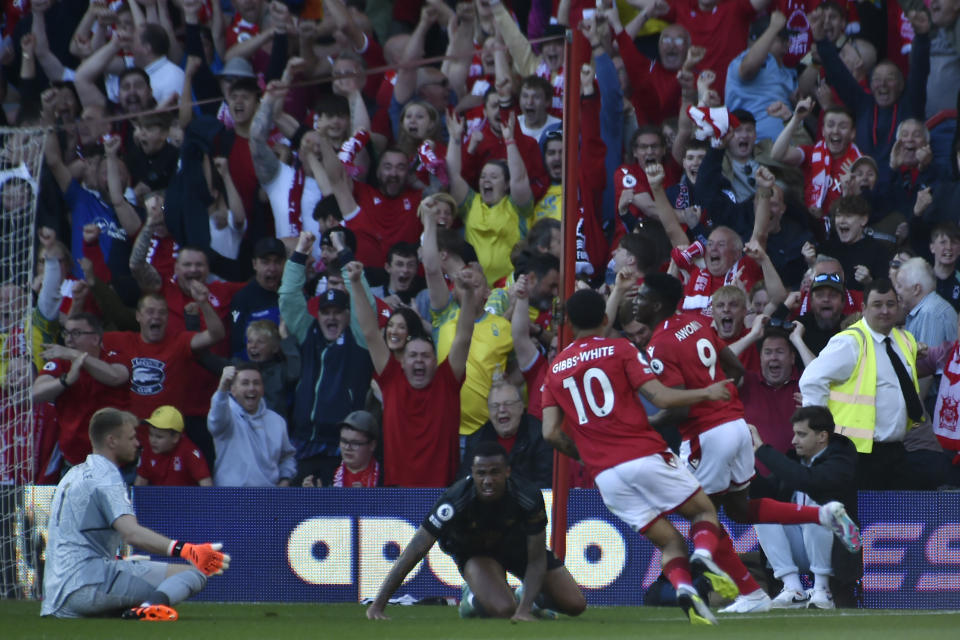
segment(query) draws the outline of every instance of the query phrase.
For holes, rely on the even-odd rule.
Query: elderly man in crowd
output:
[[[905,327],[919,342],[929,345],[936,345],[957,339],[957,313],[949,303],[936,293],[936,279],[932,268],[927,261],[919,257],[914,257],[902,263],[895,276],[894,287],[901,301],[905,315]]]
[[[507,450],[508,462],[512,473],[542,488],[552,487],[553,452],[551,447],[543,440],[541,422],[526,412],[521,389],[506,381],[495,381],[491,387],[488,398],[489,420],[477,431],[467,437],[465,450],[459,474],[461,478],[469,474],[476,447],[483,442],[497,442]]]

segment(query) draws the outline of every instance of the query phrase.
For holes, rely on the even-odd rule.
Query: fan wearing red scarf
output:
[[[268,144],[268,138],[273,127],[273,114],[276,103],[283,101],[287,87],[279,81],[271,81],[268,86],[250,128],[250,150],[256,176],[269,199],[275,223],[275,235],[292,249],[301,231],[308,231],[319,237],[320,231],[318,223],[311,214],[323,195],[317,179],[318,163],[314,161],[320,154],[322,139],[321,134],[315,131],[307,131],[300,140],[298,148],[298,157],[292,166],[283,164]],[[293,59],[288,64],[288,69],[298,67],[300,63]],[[315,258],[320,256],[318,247],[314,247]]]
[[[374,455],[377,447],[380,431],[378,423],[371,413],[361,410],[349,413],[340,424],[339,441],[342,463],[336,468],[330,487],[373,487],[382,486],[382,470],[380,464]],[[321,480],[312,475],[307,475],[302,482],[303,487],[323,487]]]
[[[843,107],[832,107],[827,109],[823,119],[822,138],[812,146],[807,145],[796,147],[789,145],[792,137],[812,108],[813,100],[808,97],[798,102],[793,115],[773,145],[771,153],[774,160],[800,167],[804,172],[805,191],[804,196],[806,206],[827,212],[834,201],[842,196],[841,178],[850,170],[853,164],[862,154],[853,142],[856,132],[853,116]]]

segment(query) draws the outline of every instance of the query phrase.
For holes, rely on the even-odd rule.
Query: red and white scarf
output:
[[[298,236],[302,228],[301,208],[305,184],[305,174],[302,165],[299,160],[295,162],[295,171],[292,184],[288,196],[288,214],[289,234],[292,236]]]
[[[553,88],[553,94],[550,108],[549,109],[550,114],[558,117],[562,116],[564,88],[564,70],[563,65],[555,71],[551,71],[545,61],[541,61],[535,69],[534,74],[547,80]]]
[[[690,105],[687,109],[687,114],[697,128],[694,136],[699,140],[703,141],[710,140],[712,148],[718,148],[729,131],[734,130],[740,126],[740,121],[736,116],[728,111],[726,107],[710,108],[703,108]]]
[[[831,190],[836,191],[837,196],[841,195],[841,185],[839,181],[832,178],[831,167],[835,161],[841,166],[850,165],[862,155],[856,145],[851,143],[841,158],[837,159],[832,158],[825,141],[821,139],[812,148],[807,178],[807,185],[805,191],[805,202],[808,207],[822,208],[823,204]]]
[[[939,391],[933,416],[933,431],[941,445],[946,450],[955,452],[960,451],[960,342],[955,342],[944,365]]]
[[[225,37],[227,48],[231,47],[236,44],[245,41],[259,33],[259,25],[246,21],[241,14],[237,13],[226,31]]]
[[[372,460],[365,469],[357,473],[350,472],[342,462],[338,467],[333,477],[332,486],[337,487],[377,487],[379,482],[380,472],[380,468],[379,464],[376,460]]]
[[[338,157],[343,165],[347,173],[350,177],[355,179],[361,173],[361,168],[355,164],[356,157],[366,145],[370,139],[370,133],[364,129],[358,129],[353,136],[344,141],[338,153]]]

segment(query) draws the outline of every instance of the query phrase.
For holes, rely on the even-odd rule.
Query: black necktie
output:
[[[908,417],[915,422],[921,421],[923,417],[923,408],[922,404],[912,380],[902,361],[893,349],[890,336],[884,339],[886,351],[897,377],[905,400]]]

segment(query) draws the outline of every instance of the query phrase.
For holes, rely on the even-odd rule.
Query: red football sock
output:
[[[801,524],[820,524],[819,507],[798,505],[798,504],[782,502],[766,498],[749,500],[749,522],[756,523]]]
[[[689,562],[686,557],[678,557],[671,560],[664,565],[662,571],[663,573],[676,590],[682,585],[692,587],[692,579],[690,571]]]
[[[713,556],[718,546],[720,538],[724,536],[721,531],[714,523],[707,521],[700,521],[692,524],[690,530],[690,535],[695,549],[702,549],[708,552]]]
[[[713,560],[733,579],[741,594],[749,594],[760,588],[759,586],[741,560],[733,547],[731,539],[725,535],[719,542]]]

